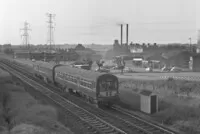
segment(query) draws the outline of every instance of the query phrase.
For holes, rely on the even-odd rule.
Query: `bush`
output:
[[[40,103],[36,100],[34,98],[24,91],[24,89],[18,86],[9,84],[5,84],[4,86],[0,85],[2,87],[0,91],[0,125],[0,129],[5,127],[6,128],[11,131],[11,133],[21,134],[20,132],[24,133],[24,134],[29,132],[30,131],[28,130],[33,131],[41,130],[41,134],[59,133],[59,132],[64,133],[64,129],[66,132],[66,128],[57,122],[57,112],[55,108],[51,106],[44,105],[38,104]],[[8,133],[5,130],[4,133]],[[34,133],[36,132],[32,132],[30,133]],[[41,126],[39,127],[36,126]]]
[[[195,120],[200,118],[199,112],[200,114],[200,108],[195,108],[187,106],[176,106],[172,105],[171,107],[168,107],[168,109],[164,109],[166,110],[160,112],[155,115],[155,117],[159,119],[161,122],[161,119],[163,123],[167,125],[172,125],[176,122],[181,120],[186,121],[190,120],[191,119]]]
[[[6,91],[3,89],[1,89],[0,92],[0,124],[1,122],[0,126],[1,125],[8,127],[9,127],[11,118],[9,114],[9,113],[10,108],[9,110],[8,105],[10,98],[10,94]]]

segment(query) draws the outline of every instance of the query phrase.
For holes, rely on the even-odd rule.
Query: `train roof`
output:
[[[81,69],[75,68],[68,66],[59,66],[54,70],[61,72],[65,72],[76,76],[80,76],[89,80],[96,80],[99,76],[106,75],[111,75],[113,74],[104,73],[96,72],[94,71]],[[112,75],[115,77],[117,76]]]
[[[34,64],[35,65],[39,65],[43,67],[53,69],[53,67],[56,65],[54,64],[42,61],[37,61],[33,62]]]
[[[91,80],[96,80],[99,76],[106,75],[111,75],[117,78],[117,76],[111,74],[105,73],[96,72],[91,70],[86,70],[73,67],[72,67],[69,65],[61,65],[63,64],[59,65],[54,69],[57,71],[61,72],[65,72],[72,75],[79,76],[80,76],[86,79]],[[53,67],[56,65],[51,63],[40,61],[35,61],[34,64],[40,65],[40,66],[48,68],[53,69]]]

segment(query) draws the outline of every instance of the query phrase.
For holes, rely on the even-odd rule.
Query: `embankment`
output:
[[[67,128],[57,121],[58,116],[57,111],[53,106],[47,105],[42,104],[42,103],[31,96],[22,86],[14,84],[12,77],[9,73],[0,70],[0,103],[0,133],[5,134],[9,133],[14,134],[36,134],[34,133],[41,134],[49,134],[53,133],[64,134],[71,134],[72,132]]]

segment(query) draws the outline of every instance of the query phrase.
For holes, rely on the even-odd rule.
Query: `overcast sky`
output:
[[[29,22],[32,30],[30,33],[31,37],[30,42],[33,44],[42,44],[46,43],[48,30],[46,21],[48,20],[46,13],[51,13],[56,14],[54,22],[55,22],[55,27],[54,36],[56,44],[65,43],[91,43],[112,44],[115,38],[120,40],[120,28],[117,24],[124,23],[128,23],[130,28],[129,31],[129,41],[144,43],[152,43],[156,42],[159,43],[178,42],[185,43],[189,42],[188,38],[191,37],[193,42],[195,43],[197,39],[197,30],[200,29],[200,14],[198,17],[200,4],[199,0],[0,0],[0,44],[11,42],[11,44],[18,44],[22,43],[20,35],[21,33],[19,29],[24,27],[23,26],[24,21]],[[125,41],[125,26],[124,28],[124,43]]]

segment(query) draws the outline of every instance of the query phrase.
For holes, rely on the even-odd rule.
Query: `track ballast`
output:
[[[107,132],[115,133],[116,130],[120,130],[119,134],[120,133],[130,133],[155,134],[153,133],[158,134],[156,133],[163,134],[176,134],[170,130],[164,128],[154,124],[148,122],[143,119],[140,118],[133,115],[131,115],[127,113],[123,110],[115,107],[113,110],[119,111],[117,112],[107,112],[100,109],[99,110],[95,108],[94,109],[90,109],[88,105],[87,107],[84,103],[85,102],[79,102],[79,105],[85,109],[81,108],[81,110],[77,109],[80,107],[78,106],[76,105],[70,106],[74,103],[72,103],[59,95],[54,93],[48,89],[40,84],[37,84],[39,89],[41,88],[41,85],[43,87],[42,91],[44,95],[45,94],[49,96],[48,97],[61,104],[63,108],[64,107],[70,107],[71,109],[72,110],[77,111],[73,113],[77,115],[75,116],[80,116],[81,119],[88,123],[93,123],[93,126],[103,127],[104,131]],[[101,119],[105,120],[111,123],[104,125],[94,120],[94,117],[97,116],[101,121]],[[117,126],[113,128],[115,129],[110,129],[108,126],[108,124]],[[96,113],[91,115],[94,115],[88,118],[88,114],[91,113]],[[77,99],[73,98],[76,102],[77,102]],[[18,67],[18,70],[22,70]],[[97,131],[99,131],[98,128]]]

